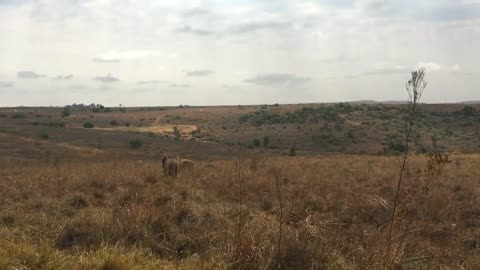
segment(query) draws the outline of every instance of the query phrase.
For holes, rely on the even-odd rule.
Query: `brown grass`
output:
[[[237,163],[233,161],[198,162],[193,170],[181,172],[177,179],[163,176],[159,162],[146,161],[140,166],[134,161],[120,159],[110,160],[59,161],[56,169],[52,162],[30,162],[1,164],[0,170],[0,269],[20,268],[43,269],[306,269],[382,269],[385,255],[393,258],[398,269],[472,269],[479,263],[477,235],[480,224],[480,191],[478,187],[480,155],[456,155],[448,157],[451,162],[438,163],[425,156],[410,156],[399,206],[391,254],[385,254],[388,224],[394,195],[394,185],[400,161],[395,157],[361,156],[342,156],[311,158],[294,157],[245,159]],[[283,209],[281,242],[278,246],[280,209],[275,178],[279,180]]]

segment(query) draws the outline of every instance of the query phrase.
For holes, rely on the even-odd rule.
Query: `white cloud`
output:
[[[166,54],[155,51],[145,50],[139,50],[117,51],[113,50],[105,53],[99,54],[92,59],[97,62],[118,62],[126,60],[134,60],[152,57],[168,57],[173,58],[177,56],[175,53]]]
[[[461,70],[461,69],[460,65],[456,64],[450,67],[451,71],[456,72],[462,71]]]
[[[421,68],[425,68],[427,72],[434,72],[442,70],[443,66],[439,64],[434,62],[420,62],[414,67],[417,69]]]

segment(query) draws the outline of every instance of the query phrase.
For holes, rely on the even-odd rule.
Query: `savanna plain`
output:
[[[395,220],[391,223],[398,179],[405,149],[404,140],[407,104],[356,103],[197,107],[188,106],[132,108],[77,104],[64,107],[30,107],[0,108],[0,269],[387,269],[478,269],[480,264],[480,105],[471,104],[420,104],[412,134]],[[166,154],[194,160],[194,167],[180,167],[177,178],[164,174],[160,158]]]

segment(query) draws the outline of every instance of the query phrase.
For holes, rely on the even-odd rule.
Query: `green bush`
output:
[[[129,143],[131,148],[134,149],[138,149],[144,144],[138,139],[131,139]]]
[[[470,106],[463,106],[465,107],[461,111],[464,116],[474,116],[476,113],[476,109],[474,107]]]
[[[256,138],[252,141],[252,145],[255,147],[259,147],[260,145],[260,140]]]
[[[269,137],[268,136],[264,136],[263,139],[263,145],[264,147],[268,147],[269,143]]]
[[[67,117],[71,115],[71,112],[69,107],[65,107],[62,112],[61,115],[63,117]]]
[[[110,123],[110,125],[114,126],[118,126],[120,124],[115,120],[111,120]]]
[[[74,208],[81,209],[79,208],[84,208],[89,206],[89,202],[88,198],[85,194],[81,193],[76,193],[66,199],[66,204]]]
[[[39,135],[40,139],[47,140],[49,139],[49,135],[46,133],[42,133]]]
[[[10,118],[16,119],[20,119],[25,118],[25,115],[21,113],[17,113],[11,116],[13,117]]]
[[[83,127],[86,128],[93,128],[94,127],[93,123],[89,122],[87,122],[83,124]]]
[[[53,127],[61,128],[65,127],[65,124],[63,122],[50,122],[46,124],[48,125],[46,126]]]
[[[288,150],[288,156],[296,156],[296,148],[294,146],[290,146]]]

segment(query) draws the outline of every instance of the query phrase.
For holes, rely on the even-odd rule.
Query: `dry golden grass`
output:
[[[392,254],[385,254],[388,225],[400,162],[397,157],[363,156],[341,156],[315,158],[288,157],[276,158],[255,158],[236,161],[197,162],[195,169],[181,172],[177,179],[163,176],[159,161],[144,161],[141,165],[134,161],[113,158],[109,161],[90,159],[72,162],[63,159],[56,165],[51,162],[11,162],[0,165],[0,269],[278,269],[383,269],[386,259],[394,259],[396,269],[471,269],[479,264],[477,235],[480,224],[480,191],[478,187],[480,155],[450,155],[451,163],[431,162],[424,156],[413,156],[409,159],[394,236]],[[280,215],[283,233],[279,242]],[[279,200],[284,204],[281,210]]]

